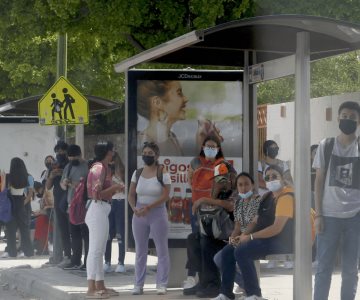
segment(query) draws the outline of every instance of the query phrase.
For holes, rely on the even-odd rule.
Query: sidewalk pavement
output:
[[[57,267],[42,267],[43,264],[48,261],[48,257],[41,256],[31,258],[5,259],[0,259],[1,284],[9,283],[9,289],[17,289],[39,299],[48,300],[79,300],[84,298],[87,289],[86,272],[78,271],[65,271]],[[156,257],[150,256],[148,258],[149,267],[147,272],[146,283],[144,287],[144,295],[140,296],[132,296],[131,291],[133,287],[135,254],[128,252],[126,255],[126,273],[121,274],[112,272],[105,275],[105,282],[108,288],[113,288],[120,292],[120,296],[110,298],[113,299],[134,299],[139,298],[147,300],[156,299],[199,299],[193,296],[182,296],[182,288],[169,289],[167,294],[163,296],[156,295],[155,283],[156,271]],[[269,270],[264,268],[262,263],[261,272],[261,284],[263,296],[270,300],[288,300],[292,299],[292,291],[293,281],[292,270],[287,270],[282,268],[278,268]],[[329,300],[339,299],[341,279],[340,274],[336,273],[333,277]],[[2,253],[3,245],[0,245],[0,256]],[[360,290],[358,296],[360,300]]]

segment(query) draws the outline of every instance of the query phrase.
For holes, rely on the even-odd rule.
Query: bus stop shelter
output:
[[[295,259],[294,282],[294,299],[301,300],[311,299],[312,290],[311,261],[311,248],[310,201],[303,201],[310,198],[310,62],[320,59],[352,51],[360,48],[360,25],[327,18],[301,15],[273,15],[237,20],[206,29],[193,31],[138,54],[115,65],[116,72],[124,72],[137,65],[148,62],[157,63],[177,64],[183,66],[200,66],[233,67],[244,70],[243,90],[244,112],[243,153],[243,169],[255,174],[257,169],[257,114],[256,83],[295,74],[295,126],[294,143],[295,147],[294,178],[296,203],[295,208]]]

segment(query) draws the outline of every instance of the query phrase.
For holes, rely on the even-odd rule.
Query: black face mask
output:
[[[72,166],[78,166],[80,163],[79,159],[73,159],[75,160],[71,160],[69,161]]]
[[[271,148],[268,148],[267,152],[267,156],[268,156],[273,159],[278,155],[279,148],[278,150],[278,148],[274,148],[270,147]]]
[[[46,168],[49,170],[50,170],[53,164],[52,162],[48,162],[46,163],[45,164]]]
[[[357,126],[357,122],[353,120],[347,119],[340,119],[339,125],[339,129],[346,135],[349,135],[355,133]]]
[[[149,166],[153,165],[155,161],[155,157],[153,156],[151,156],[143,155],[142,158],[145,164]]]
[[[43,196],[43,194],[38,194],[40,193],[36,194],[36,195],[38,198],[42,198]]]
[[[68,159],[66,154],[57,154],[56,157],[56,163],[58,164],[60,168],[64,168],[68,162]]]

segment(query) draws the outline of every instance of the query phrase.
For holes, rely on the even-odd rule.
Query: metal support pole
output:
[[[243,150],[242,169],[245,171],[249,171],[250,167],[250,149],[249,145],[250,137],[249,138],[250,132],[250,124],[249,105],[250,107],[249,100],[249,52],[244,50],[244,58],[243,93]]]
[[[311,300],[312,296],[312,281],[311,260],[312,256],[311,245],[310,205],[311,201],[310,186],[310,49],[310,41],[308,32],[299,32],[297,35],[297,43],[295,65],[296,95],[295,102],[295,147],[294,151],[295,163],[295,196],[296,200],[295,205],[295,256],[294,287],[294,300]]]
[[[75,144],[77,144],[81,149],[83,155],[85,154],[84,143],[84,125],[80,124],[75,126]]]
[[[255,187],[257,191],[258,189],[258,135],[257,112],[257,85],[252,83],[249,89],[249,94],[251,122],[251,132],[250,137],[252,149],[250,155],[251,160],[250,161],[250,168],[249,170],[253,177],[255,181]],[[252,53],[252,65],[256,64],[256,53],[254,50]]]
[[[59,34],[58,38],[57,51],[57,79],[61,76],[67,77],[67,33],[63,34]],[[57,263],[61,262],[63,254],[63,249],[61,241],[59,229],[57,223],[56,214],[54,214],[54,233],[53,238],[54,242],[53,249],[53,263]],[[57,126],[57,133],[58,139],[63,140],[65,139],[65,132],[63,126]]]

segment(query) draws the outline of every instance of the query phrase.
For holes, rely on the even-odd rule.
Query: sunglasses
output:
[[[266,175],[264,178],[264,179],[266,182],[273,181],[279,179],[279,177],[277,175],[273,174],[274,175],[269,176],[271,175]]]

